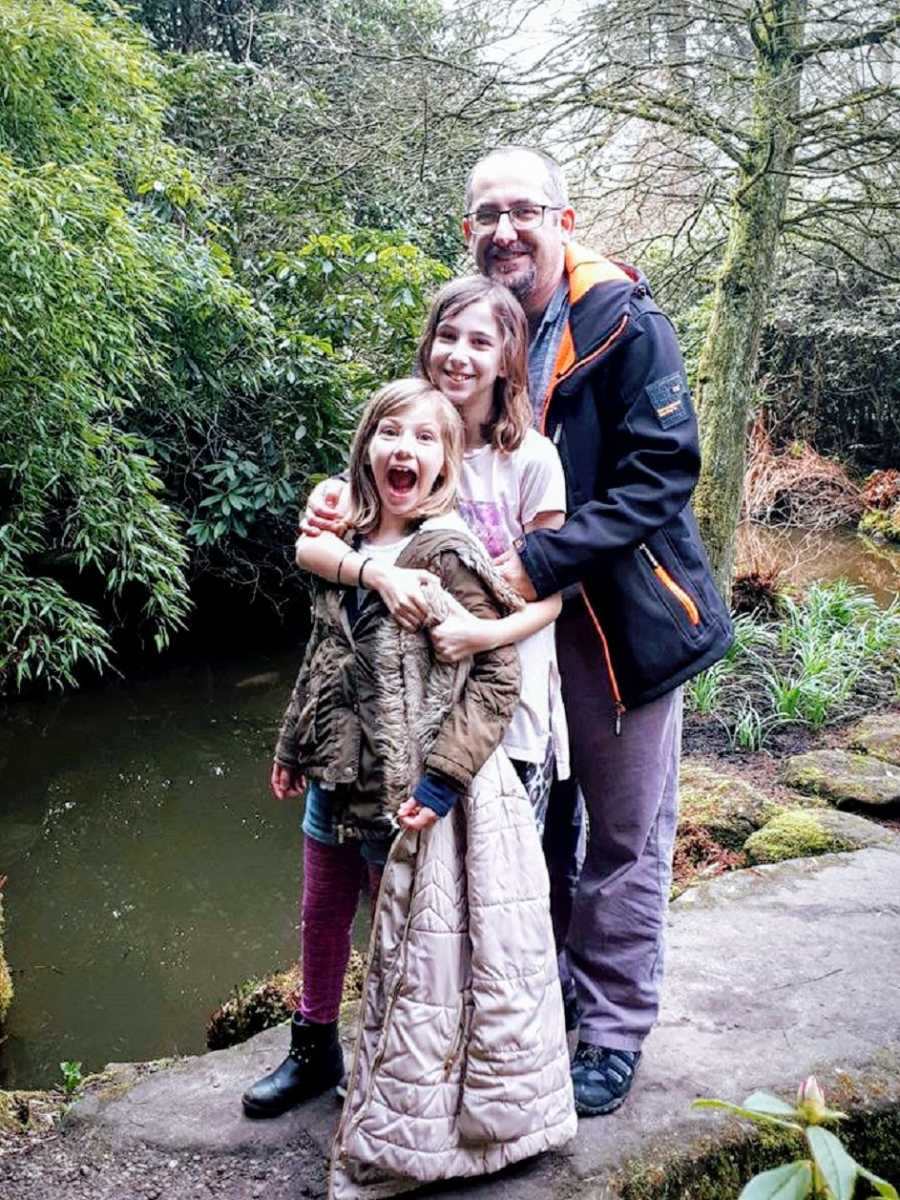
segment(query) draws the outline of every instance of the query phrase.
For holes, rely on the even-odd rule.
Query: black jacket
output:
[[[577,582],[593,619],[612,690],[621,711],[659,697],[721,658],[732,641],[730,617],[713,581],[689,502],[700,469],[698,431],[680,352],[670,322],[654,302],[640,274],[573,244],[565,249],[571,313],[544,406],[542,428],[558,447],[566,476],[568,517],[560,531],[535,530],[517,543],[526,570],[541,598]]]

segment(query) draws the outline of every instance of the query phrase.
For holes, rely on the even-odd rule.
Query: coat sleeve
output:
[[[445,777],[464,791],[469,787],[474,777],[500,743],[519,701],[520,683],[519,657],[515,646],[505,646],[475,656],[461,696],[441,727],[424,764],[425,771]],[[453,551],[445,551],[440,558],[442,585],[473,615],[494,620],[501,615],[499,607],[479,578],[465,566]]]
[[[310,667],[314,652],[321,636],[321,617],[319,607],[319,596],[321,589],[315,579],[313,585],[312,625],[301,665],[287,706],[283,716],[275,748],[274,758],[280,765],[292,768],[301,767],[297,732],[301,714],[309,694],[310,680]]]
[[[606,368],[608,402],[615,405],[615,422],[608,427],[615,448],[607,478],[602,481],[597,495],[572,511],[560,531],[535,530],[518,543],[524,567],[541,599],[612,563],[616,556],[633,548],[684,508],[698,480],[700,461],[698,431],[680,351],[670,321],[658,311],[637,317],[638,330]]]
[[[281,765],[291,768],[299,767],[299,759],[297,751],[296,730],[302,704],[302,697],[304,690],[302,684],[303,672],[301,668],[281,723],[274,754],[274,760]]]

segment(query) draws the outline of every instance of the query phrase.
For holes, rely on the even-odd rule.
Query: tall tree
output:
[[[809,253],[824,245],[852,255],[859,265],[880,276],[900,278],[900,154],[900,74],[897,70],[900,12],[893,3],[816,0],[601,0],[548,47],[545,57],[523,77],[501,76],[507,87],[528,98],[508,118],[515,128],[559,147],[584,169],[583,190],[614,243],[636,242],[635,226],[644,228],[646,242],[670,241],[677,271],[714,273],[714,295],[695,382],[705,462],[694,503],[721,587],[728,589],[733,569],[734,537],[740,510],[746,427],[756,369],[760,336],[777,270],[777,250],[787,242]]]

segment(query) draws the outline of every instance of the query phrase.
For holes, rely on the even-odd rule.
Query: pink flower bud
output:
[[[824,1105],[824,1095],[816,1080],[815,1076],[811,1075],[799,1085],[797,1096],[798,1105],[808,1101],[815,1106],[819,1106]]]
[[[832,1114],[825,1106],[824,1095],[814,1076],[810,1076],[799,1086],[796,1109],[797,1113],[807,1124],[814,1125],[836,1118],[839,1114]]]

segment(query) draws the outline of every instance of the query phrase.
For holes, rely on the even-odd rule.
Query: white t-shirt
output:
[[[388,544],[376,544],[362,538],[358,548],[359,553],[366,557],[369,557],[385,566],[393,566],[403,550],[412,539],[413,533]],[[369,594],[369,589],[365,587],[357,587],[357,604],[361,608]]]
[[[506,551],[540,512],[566,512],[564,473],[557,450],[548,439],[530,428],[518,450],[512,453],[499,452],[489,445],[465,452],[460,482],[458,509],[470,529],[494,559]],[[567,732],[556,656],[554,627],[550,625],[518,643],[522,678],[521,700],[502,743],[511,758],[531,763],[543,763],[549,742],[552,737],[559,779],[569,775]]]

